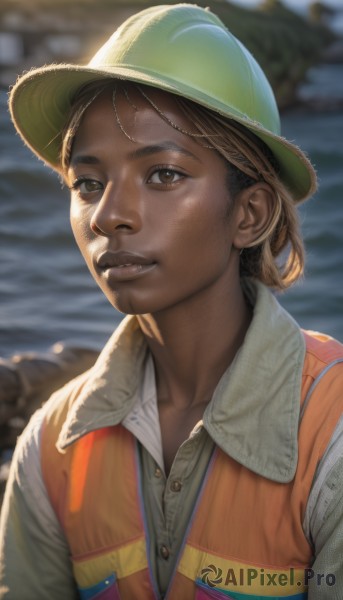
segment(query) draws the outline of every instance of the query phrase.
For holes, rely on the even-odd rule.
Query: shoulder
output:
[[[315,375],[316,371],[329,365],[338,364],[343,362],[343,345],[337,340],[325,334],[313,331],[307,331],[303,330],[302,332],[305,340],[306,348],[305,365],[310,373],[311,369]]]
[[[50,416],[56,418],[65,412],[68,412],[70,406],[87,380],[87,372],[69,382],[60,389],[56,391],[44,405],[34,413],[17,442],[12,462],[12,470],[15,470],[15,477],[21,477],[25,472],[25,485],[28,484],[34,489],[32,482],[37,482],[41,475],[40,462],[40,457],[42,438],[42,433],[45,423]]]
[[[343,450],[342,444],[343,394],[343,349],[342,344],[330,337],[322,334],[311,332],[304,332],[306,348],[302,379],[301,403],[298,434],[299,459],[298,470],[300,466],[305,477],[309,472],[309,465],[313,465],[313,474],[317,480],[323,459],[325,461],[325,478],[328,473],[328,464],[330,469],[342,454]],[[334,446],[336,452],[332,452]]]
[[[48,421],[55,425],[63,423],[66,417],[73,406],[78,400],[81,394],[88,382],[91,375],[92,369],[88,370],[70,381],[65,385],[54,393],[44,405],[44,422]]]
[[[321,333],[310,331],[303,331],[306,347],[303,374],[303,399],[300,417],[299,444],[305,439],[312,439],[313,443],[310,447],[310,456],[317,455],[318,461],[306,509],[304,523],[304,529],[308,539],[314,542],[317,553],[320,545],[319,541],[323,527],[330,514],[334,514],[334,508],[343,498],[343,480],[342,476],[343,458],[343,346],[340,342],[329,336]]]
[[[322,394],[324,389],[333,398],[341,398],[343,402],[342,388],[343,390],[343,344],[331,337],[324,334],[311,331],[303,331],[306,347],[303,371],[303,413],[311,397],[318,391]]]
[[[14,511],[19,515],[30,515],[31,522],[35,524],[50,535],[60,535],[59,527],[49,501],[41,470],[41,456],[40,452],[42,424],[45,417],[46,405],[36,411],[21,435],[18,439],[12,461],[2,509],[2,516],[5,520],[7,515]]]

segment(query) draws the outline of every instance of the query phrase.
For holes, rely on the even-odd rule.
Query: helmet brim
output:
[[[10,94],[10,110],[13,122],[23,139],[40,158],[55,169],[60,170],[60,152],[63,132],[75,93],[86,83],[111,78],[145,84],[189,99],[239,123],[263,140],[272,151],[280,166],[280,177],[290,191],[295,201],[303,201],[316,190],[316,176],[313,168],[303,151],[280,136],[280,120],[275,98],[269,83],[260,67],[251,54],[214,14],[197,6],[188,4],[153,6],[132,16],[120,26],[86,66],[64,64],[47,66],[28,72],[17,81]]]

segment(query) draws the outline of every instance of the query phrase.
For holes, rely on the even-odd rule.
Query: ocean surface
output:
[[[100,349],[122,317],[109,304],[93,281],[72,238],[68,219],[69,203],[67,190],[63,189],[57,176],[35,159],[14,133],[6,108],[6,94],[3,90],[0,95],[0,356],[6,357],[18,352],[45,352],[58,340],[68,345]],[[282,115],[283,134],[303,148],[316,166],[321,187],[313,199],[300,207],[301,219],[307,250],[307,265],[305,279],[278,298],[302,327],[325,332],[343,341],[343,111],[315,112],[297,108]],[[343,97],[343,65],[325,65],[311,70],[308,83],[302,89],[303,97],[320,96],[324,98]]]

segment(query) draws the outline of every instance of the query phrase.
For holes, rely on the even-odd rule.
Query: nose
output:
[[[101,198],[91,218],[90,227],[95,234],[109,237],[119,231],[131,233],[139,231],[142,225],[140,205],[141,204],[138,192],[133,186],[127,186],[112,183],[107,185]]]

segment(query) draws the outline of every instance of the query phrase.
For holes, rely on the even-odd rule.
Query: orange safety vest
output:
[[[296,474],[291,483],[278,483],[257,475],[216,448],[209,464],[166,597],[170,600],[203,600],[207,598],[243,600],[282,599],[303,600],[307,598],[308,571],[313,561],[313,549],[306,538],[302,527],[308,498],[317,466],[324,453],[342,412],[343,401],[333,366],[343,360],[343,347],[330,338],[305,334],[307,350],[303,369],[302,404],[304,411],[298,436],[299,456]],[[70,548],[74,574],[82,599],[113,600],[156,600],[160,598],[148,560],[149,537],[145,521],[137,446],[134,436],[120,425],[93,431],[76,441],[62,453],[57,451],[55,444],[69,408],[69,400],[62,406],[52,407],[47,415],[42,429],[41,448],[43,476],[51,502],[61,524]]]

